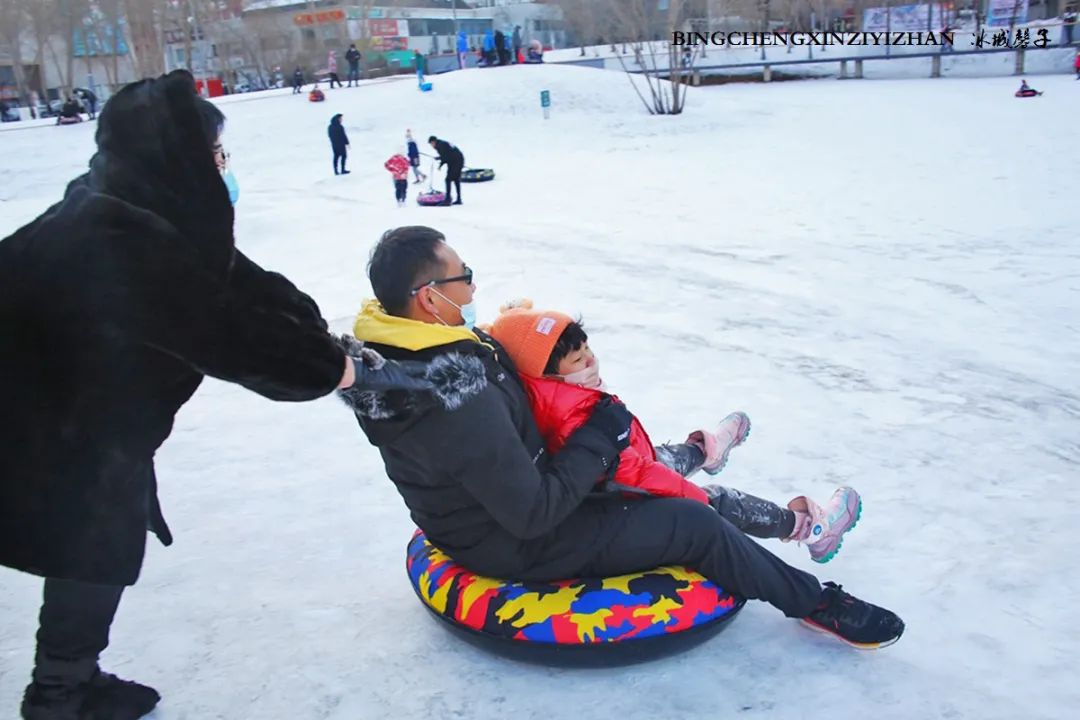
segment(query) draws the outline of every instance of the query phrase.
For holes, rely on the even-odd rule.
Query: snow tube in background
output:
[[[693,647],[726,628],[745,604],[745,599],[730,594],[698,574],[683,567],[671,566],[606,578],[580,578],[546,582],[519,582],[489,578],[472,573],[430,544],[421,531],[415,533],[407,549],[407,571],[415,592],[429,611],[465,640],[480,647],[519,659],[548,665],[615,666],[645,661]]]
[[[325,101],[325,94],[320,90],[312,90],[309,94],[308,98],[310,102],[321,102]]]
[[[447,197],[444,192],[433,190],[432,191],[420,192],[417,198],[417,203],[422,206],[435,206],[442,205]]]
[[[77,116],[73,117],[61,117],[57,120],[59,125],[66,125],[77,124],[83,122],[81,116]]]
[[[493,180],[495,176],[494,170],[490,169],[467,168],[462,171],[461,176],[461,182],[468,183],[484,182]]]
[[[1042,94],[1040,91],[1030,90],[1023,91],[1019,90],[1015,92],[1015,97],[1032,97],[1037,96]]]

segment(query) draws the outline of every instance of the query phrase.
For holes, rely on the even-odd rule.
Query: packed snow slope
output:
[[[404,548],[414,528],[375,451],[338,399],[279,405],[212,379],[204,383],[157,456],[161,498],[177,542],[166,550],[151,539],[141,581],[125,594],[102,665],[162,691],[157,720],[354,720],[358,718],[819,718],[1062,718],[1080,702],[1074,677],[1080,393],[1077,388],[1080,275],[1076,186],[1080,84],[1065,74],[1038,79],[1039,99],[1015,99],[1015,78],[776,83],[694,89],[680,117],[650,117],[621,73],[552,65],[459,72],[433,78],[434,92],[420,93],[411,77],[330,91],[320,105],[282,91],[224,99],[226,145],[241,186],[236,232],[240,248],[315,296],[334,330],[346,330],[370,289],[364,263],[384,230],[411,223],[438,227],[476,273],[481,321],[514,296],[583,316],[606,381],[644,422],[655,441],[675,440],[737,408],[753,417],[754,432],[717,480],[782,503],[803,492],[824,501],[838,484],[851,484],[864,495],[864,517],[830,565],[816,566],[798,546],[766,543],[785,560],[901,613],[909,628],[897,646],[864,654],[801,627],[764,603],[751,603],[728,631],[695,650],[651,664],[616,670],[555,670],[516,664],[467,646],[434,623],[415,597],[404,572]],[[0,133],[0,235],[6,235],[54,203],[92,155],[93,123]],[[408,128],[423,142],[432,133],[461,146],[469,166],[496,169],[493,183],[466,186],[461,207],[431,208],[396,206],[385,162]],[[0,716],[13,717],[32,662],[41,580],[0,568]],[[348,176],[333,176],[326,124],[340,111],[352,144]],[[543,119],[538,94],[551,91],[552,117]]]

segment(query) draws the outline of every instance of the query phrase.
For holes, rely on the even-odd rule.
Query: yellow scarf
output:
[[[416,351],[466,340],[480,342],[479,338],[470,330],[462,326],[447,326],[439,324],[432,324],[389,315],[376,300],[368,300],[364,304],[354,324],[354,336],[360,341],[380,344],[412,351]]]

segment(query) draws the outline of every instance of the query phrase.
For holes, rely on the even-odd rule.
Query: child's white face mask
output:
[[[564,382],[582,386],[590,389],[603,390],[604,386],[599,373],[599,362],[597,358],[593,358],[592,364],[582,370],[566,375],[560,376]]]

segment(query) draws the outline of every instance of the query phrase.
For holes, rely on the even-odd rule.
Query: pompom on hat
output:
[[[515,300],[502,306],[498,317],[492,325],[489,334],[502,345],[521,374],[533,377],[543,377],[544,369],[561,334],[574,319],[560,312],[533,310],[531,300]]]

